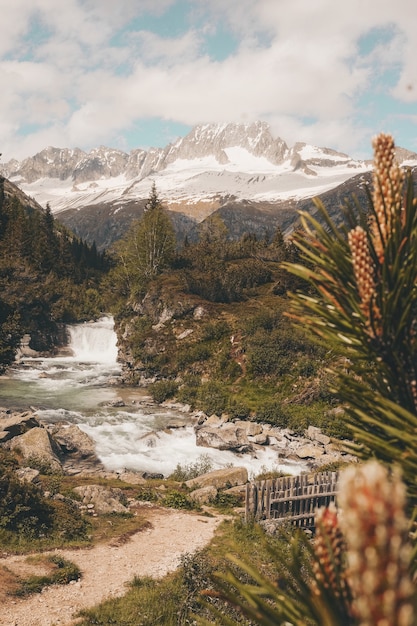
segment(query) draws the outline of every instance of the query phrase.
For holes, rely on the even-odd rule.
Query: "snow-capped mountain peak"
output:
[[[200,218],[220,204],[222,198],[231,197],[248,200],[273,202],[291,198],[311,197],[338,185],[357,173],[369,170],[371,163],[351,159],[347,154],[298,142],[290,149],[283,139],[273,136],[269,125],[263,121],[250,124],[204,124],[194,127],[189,134],[164,148],[136,149],[128,153],[102,146],[86,152],[77,148],[72,149],[46,148],[36,155],[20,162],[13,160],[0,167],[1,172],[44,206],[48,201],[53,211],[83,207],[105,202],[118,202],[121,207],[125,203],[147,198],[153,181],[165,203],[186,214],[193,214],[193,207],[204,203],[206,210],[199,213]],[[417,162],[417,155],[408,152],[402,156]]]

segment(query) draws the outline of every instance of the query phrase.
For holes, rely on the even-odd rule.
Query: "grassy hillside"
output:
[[[346,435],[342,424],[332,413],[335,401],[329,390],[329,381],[324,369],[339,357],[332,347],[308,336],[303,328],[296,328],[288,317],[288,290],[307,289],[306,285],[282,270],[281,261],[297,259],[296,252],[290,241],[285,241],[279,229],[271,241],[246,235],[237,241],[229,241],[218,223],[213,225],[209,236],[203,233],[198,244],[189,244],[179,251],[164,270],[147,280],[137,274],[137,266],[118,250],[127,264],[132,263],[134,270],[118,264],[110,277],[107,287],[116,316],[120,351],[126,365],[125,374],[129,384],[147,384],[156,402],[174,399],[210,414],[227,413],[233,417],[260,420],[301,431],[311,424],[321,426],[334,435]]]

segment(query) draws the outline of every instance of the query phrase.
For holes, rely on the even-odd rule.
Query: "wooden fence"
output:
[[[338,485],[338,472],[322,472],[315,474],[304,474],[297,476],[289,476],[255,482],[247,484],[246,493],[246,505],[245,516],[247,521],[251,519],[260,520],[270,519],[279,522],[287,520],[292,524],[304,528],[314,529],[314,515],[317,508],[330,505],[329,503],[336,500]]]

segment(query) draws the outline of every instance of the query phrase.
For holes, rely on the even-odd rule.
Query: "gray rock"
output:
[[[0,416],[0,442],[4,443],[34,428],[40,427],[40,422],[32,411],[27,411],[22,413],[2,414]]]
[[[324,445],[326,445],[330,443],[331,439],[330,437],[322,433],[321,429],[317,427],[311,426],[309,426],[306,432],[306,436],[313,441],[316,441],[323,444]]]
[[[151,472],[144,472],[142,475],[144,479],[150,479],[154,480],[163,479],[164,477],[165,476],[161,473]]]
[[[190,494],[190,499],[200,504],[206,504],[212,501],[216,498],[218,491],[215,486],[209,485],[208,486],[202,487],[195,490]]]
[[[315,446],[311,444],[307,444],[300,447],[295,450],[295,453],[298,457],[303,459],[307,458],[311,458],[316,459],[324,454],[324,449],[321,447]]]
[[[122,490],[117,488],[108,489],[100,485],[93,484],[76,487],[74,488],[74,492],[80,496],[82,504],[83,505],[90,509],[94,508],[95,512],[100,514],[115,513],[124,513],[128,512],[128,508],[121,502],[124,498]]]
[[[205,424],[196,431],[196,444],[200,446],[216,448],[222,450],[250,451],[251,445],[246,434],[246,429],[228,422],[219,427],[207,427]]]
[[[254,422],[248,422],[240,421],[234,423],[239,426],[245,428],[247,436],[250,437],[248,436],[254,437],[263,434],[264,438],[266,438],[267,434],[263,432],[263,428],[262,424]]]
[[[21,482],[25,482],[37,484],[40,482],[39,479],[40,472],[36,469],[28,467],[20,468],[14,472],[18,478]]]
[[[315,441],[322,444],[326,446],[328,444],[331,442],[331,438],[328,436],[322,433],[320,433],[316,435]]]
[[[194,319],[196,319],[198,320],[203,318],[207,313],[206,309],[203,306],[199,305],[194,310],[193,315]]]
[[[22,455],[27,461],[31,461],[48,465],[54,472],[62,473],[62,466],[53,448],[53,443],[47,430],[41,427],[35,427],[21,435],[12,439],[10,445],[11,449],[18,449]]]
[[[244,485],[237,485],[228,489],[224,490],[224,493],[227,494],[235,496],[243,500],[245,500],[246,494],[246,484],[242,484]]]
[[[240,485],[245,485],[248,481],[248,473],[246,468],[242,467],[234,467],[222,469],[212,471],[190,480],[185,483],[190,489],[197,488],[201,488],[207,486],[213,486],[219,489]]]
[[[61,454],[63,467],[66,473],[71,474],[77,474],[84,471],[91,472],[95,472],[103,470],[104,468],[95,451],[95,445],[92,439],[76,425],[72,424],[54,424],[47,426],[48,431],[55,442],[59,445]]]
[[[259,434],[252,436],[248,435],[248,442],[260,445],[265,445],[268,443],[269,439],[268,440],[268,435],[264,433],[259,433]]]

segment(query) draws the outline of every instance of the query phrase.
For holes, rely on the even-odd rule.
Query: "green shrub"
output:
[[[296,369],[295,374],[304,377],[308,378],[316,375],[318,368],[318,364],[317,360],[306,356],[299,359],[296,365]]]
[[[210,458],[208,454],[203,454],[193,463],[187,464],[185,465],[177,464],[176,468],[169,478],[176,481],[180,482],[184,482],[192,479],[202,475],[211,471],[213,468],[212,460]]]
[[[197,362],[201,362],[205,361],[209,359],[211,355],[211,351],[208,346],[201,343],[197,343],[186,347],[179,351],[177,355],[177,364],[179,369],[183,369],[192,364]]]
[[[224,319],[219,321],[212,322],[208,322],[203,326],[202,333],[202,337],[201,337],[203,341],[211,341],[213,340],[218,341],[224,337],[231,334],[231,329],[228,323]]]
[[[142,486],[144,487],[140,487],[139,491],[136,497],[139,501],[155,502],[158,500],[158,496],[155,490],[152,488],[148,486]]]
[[[196,405],[196,403],[198,392],[198,386],[195,386],[184,384],[179,388],[177,395],[177,399],[180,403],[185,404],[189,404],[193,409]]]
[[[233,397],[229,399],[227,406],[226,411],[229,414],[231,418],[242,419],[244,420],[248,418],[251,412],[249,407],[241,401],[237,400]]]
[[[174,490],[169,492],[163,497],[162,502],[163,505],[171,508],[188,510],[192,510],[195,506],[194,502],[185,494],[176,490]]]
[[[210,381],[203,384],[199,387],[196,398],[200,407],[206,414],[210,415],[215,414],[220,416],[226,410],[227,404],[228,396],[223,384],[214,381]]]
[[[264,330],[258,330],[249,340],[246,347],[247,363],[248,371],[256,377],[271,376],[269,375],[280,376],[289,372],[294,362],[294,358],[286,346],[279,345],[278,338],[278,331],[271,334]]]
[[[53,524],[53,510],[50,503],[44,498],[40,490],[33,484],[19,481],[9,469],[0,476],[0,527],[25,536],[26,538],[38,536],[46,533],[50,530]]]
[[[62,472],[56,470],[47,459],[37,455],[33,455],[27,459],[27,465],[32,468],[38,470],[42,475],[49,476],[53,475],[58,476],[62,474]]]
[[[163,381],[158,381],[149,385],[148,389],[154,401],[158,403],[161,403],[170,398],[173,398],[176,394],[178,389],[178,385],[175,381],[169,380],[161,380]]]
[[[262,406],[256,411],[256,417],[257,421],[269,423],[278,427],[283,428],[288,428],[290,421],[290,417],[288,413],[282,409],[282,404],[278,401],[273,401],[266,403]]]
[[[242,499],[238,496],[233,494],[229,494],[221,491],[219,491],[214,499],[213,498],[212,504],[217,508],[223,511],[226,511],[242,505]]]
[[[53,531],[65,541],[86,540],[91,528],[89,520],[83,516],[75,503],[68,499],[63,500],[52,500],[50,504],[53,512]]]
[[[215,375],[223,380],[228,379],[226,380],[232,381],[238,379],[242,374],[242,369],[240,365],[234,359],[230,357],[230,353],[228,349],[228,351],[222,351],[218,356],[216,366],[217,370]]]
[[[275,310],[263,309],[253,316],[248,318],[245,322],[244,327],[244,332],[250,336],[254,335],[257,331],[261,329],[266,331],[270,333],[274,329],[278,327],[282,322],[282,317],[281,313]]]

